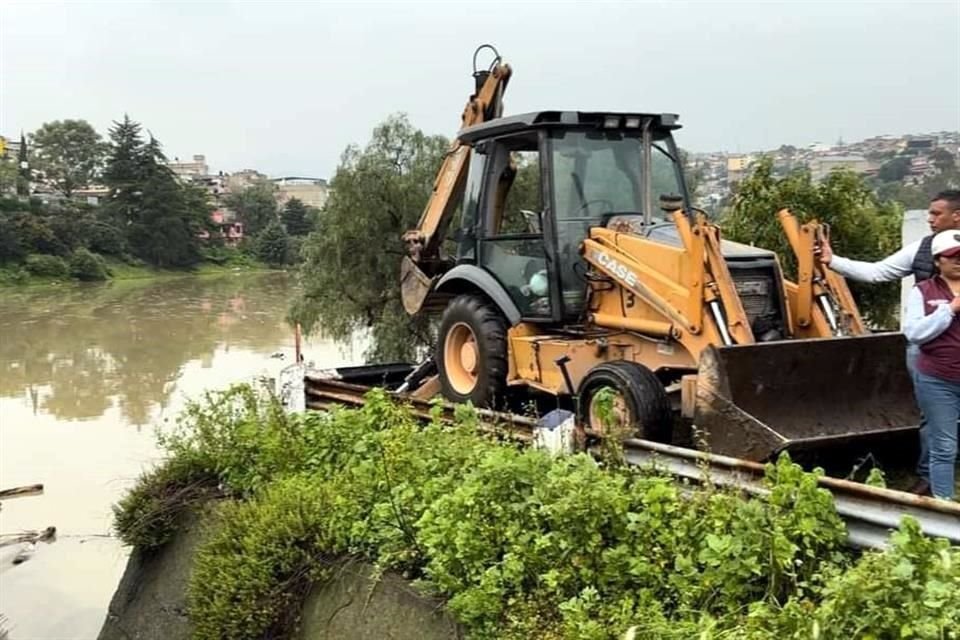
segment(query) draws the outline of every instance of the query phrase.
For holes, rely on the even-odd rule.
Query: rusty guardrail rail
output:
[[[960,545],[960,504],[825,476],[818,479],[819,485],[833,495],[837,511],[846,524],[849,544],[861,548],[883,548],[887,546],[890,531],[896,529],[904,516],[915,517],[926,536],[947,538],[953,545]],[[764,465],[749,461],[641,439],[628,439],[623,442],[626,461],[630,464],[641,466],[651,465],[675,476],[697,482],[709,481],[717,485],[737,489],[751,495],[764,495],[767,490],[763,487]],[[305,378],[306,408],[322,411],[336,405],[360,406],[369,387],[307,374]],[[478,408],[477,413],[489,425],[491,431],[527,443],[532,441],[537,421],[529,417]],[[440,407],[441,419],[453,420],[455,405],[446,402],[436,403],[395,393],[398,400],[408,404],[413,414],[424,419],[431,419],[434,405]]]

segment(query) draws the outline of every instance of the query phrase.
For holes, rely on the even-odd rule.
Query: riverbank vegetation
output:
[[[461,409],[453,426],[435,420],[425,426],[381,392],[371,391],[363,408],[289,415],[272,399],[241,386],[191,405],[174,430],[160,437],[167,461],[150,473],[116,506],[116,530],[127,544],[149,549],[165,544],[174,535],[179,511],[212,499],[219,516],[198,553],[189,588],[189,613],[197,639],[288,637],[309,584],[326,578],[331,557],[356,555],[413,580],[422,591],[441,598],[472,639],[744,638],[956,638],[960,624],[960,549],[922,537],[915,523],[906,519],[888,551],[857,554],[845,546],[845,530],[828,493],[786,457],[767,467],[765,497],[752,498],[707,486],[683,485],[653,469],[628,468],[582,454],[558,458],[488,435],[469,408]]]
[[[279,209],[274,184],[264,180],[229,194],[220,205],[221,185],[177,176],[171,169],[157,139],[143,133],[141,125],[126,116],[110,129],[108,143],[84,120],[69,120],[46,123],[28,139],[23,137],[16,170],[10,158],[0,158],[0,248],[0,285],[61,281],[69,279],[92,281],[167,273],[285,267],[299,262],[301,238],[312,230],[319,213],[293,197]]]

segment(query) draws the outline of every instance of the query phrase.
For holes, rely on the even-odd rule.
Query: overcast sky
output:
[[[105,134],[110,122],[127,113],[155,134],[170,157],[204,153],[214,171],[255,168],[272,175],[332,176],[345,145],[366,142],[373,127],[393,112],[406,112],[416,126],[430,133],[454,134],[471,84],[471,57],[477,44],[492,42],[515,71],[505,99],[507,113],[553,108],[677,112],[681,117],[680,145],[695,150],[745,151],[890,134],[960,129],[960,1],[912,2],[589,2],[351,2],[86,2],[52,3],[0,0],[0,133],[12,137],[55,119],[84,118]]]

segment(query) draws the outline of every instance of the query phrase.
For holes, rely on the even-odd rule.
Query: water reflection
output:
[[[42,546],[28,562],[15,566],[10,562],[17,547],[0,547],[0,612],[7,617],[11,640],[95,638],[124,567],[127,550],[111,537],[111,506],[159,456],[152,427],[176,416],[191,397],[275,370],[292,359],[293,337],[283,318],[294,283],[286,274],[248,274],[145,282],[119,282],[108,285],[48,287],[22,292],[0,291],[0,488],[44,483],[44,495],[7,502],[0,514],[0,534],[55,525],[59,534],[56,543]],[[365,344],[339,345],[317,338],[305,343],[306,358],[327,366],[358,363]],[[277,351],[287,355],[283,362],[269,357]]]
[[[275,348],[284,329],[282,318],[289,290],[289,277],[283,273],[249,277],[186,278],[147,283],[134,281],[70,288],[51,295],[50,289],[4,294],[0,300],[0,397],[27,397],[34,414],[47,413],[59,419],[81,420],[99,417],[116,405],[127,424],[146,425],[157,408],[165,406],[186,361],[197,359],[210,368],[215,350],[237,348],[266,352]]]

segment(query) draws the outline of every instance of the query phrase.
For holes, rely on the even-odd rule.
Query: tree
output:
[[[187,267],[201,260],[199,233],[210,226],[210,208],[204,192],[194,187],[180,184],[167,165],[161,144],[151,135],[145,143],[141,135],[141,126],[125,115],[123,122],[115,122],[110,131],[111,145],[103,176],[104,181],[110,188],[110,195],[105,209],[112,228],[125,230],[127,243],[133,253],[154,266],[165,267]],[[114,247],[116,237],[99,237]]]
[[[883,164],[878,171],[877,177],[882,181],[887,182],[899,182],[910,173],[911,166],[911,162],[910,158],[903,156],[898,156]]]
[[[263,180],[256,183],[236,193],[231,193],[224,203],[236,212],[239,219],[244,225],[245,234],[255,236],[277,218],[277,205],[274,185],[268,181]]]
[[[6,158],[0,156],[0,195],[4,194],[19,186],[19,178],[18,171],[14,163]]]
[[[776,217],[777,210],[788,207],[804,222],[814,218],[831,225],[832,246],[837,254],[854,259],[876,261],[899,248],[903,209],[894,203],[879,201],[861,177],[849,170],[832,171],[822,182],[813,182],[808,170],[797,170],[781,178],[773,177],[771,158],[764,158],[757,165],[752,174],[741,182],[730,207],[723,214],[721,224],[727,238],[776,251],[779,255],[788,277],[795,278],[796,266],[793,254]],[[862,313],[875,326],[888,327],[893,324],[897,313],[900,288],[898,282],[881,285],[850,282],[851,289]]]
[[[75,189],[88,185],[95,177],[101,166],[105,150],[101,137],[88,122],[81,120],[63,120],[43,124],[31,137],[36,168],[44,173],[47,182],[65,196],[69,198]]]
[[[144,178],[144,144],[141,134],[141,124],[132,121],[126,113],[122,122],[115,122],[109,132],[110,141],[109,150],[102,177],[105,184],[111,189],[106,206],[107,211],[116,224],[124,226],[133,223],[136,219],[142,196],[141,188]]]
[[[286,204],[283,211],[282,216],[283,223],[288,233],[293,236],[305,236],[313,230],[314,220],[311,216],[311,210],[303,202],[296,198],[291,198]]]
[[[265,228],[255,240],[255,251],[258,259],[272,266],[281,266],[287,262],[289,248],[288,235],[279,221],[273,221]]]
[[[930,154],[930,159],[940,174],[955,174],[957,169],[955,158],[950,152],[942,148],[938,148]]]
[[[405,116],[393,116],[375,128],[371,140],[363,150],[353,145],[346,149],[331,184],[331,194],[315,232],[308,236],[302,251],[305,262],[301,268],[302,292],[291,308],[290,319],[301,323],[308,333],[322,326],[324,335],[337,339],[345,339],[358,330],[369,329],[373,344],[366,356],[372,359],[414,358],[432,339],[429,322],[422,315],[412,319],[402,307],[399,286],[399,268],[405,252],[401,237],[404,231],[414,227],[432,191],[436,172],[450,143],[442,137],[427,135],[413,127]]]
[[[20,148],[18,152],[17,165],[18,173],[16,183],[16,189],[17,195],[24,196],[29,195],[29,186],[32,179],[32,173],[29,162],[28,144],[23,133],[21,131],[20,142]]]

